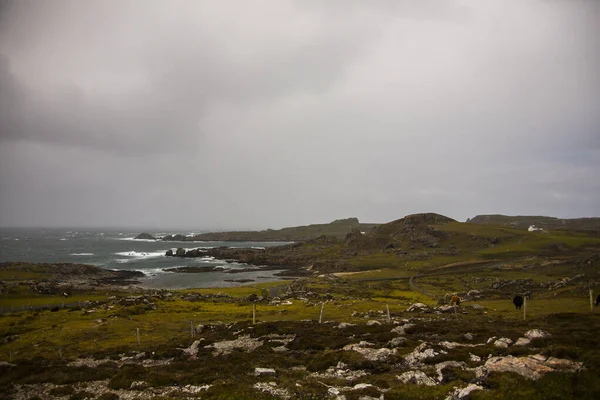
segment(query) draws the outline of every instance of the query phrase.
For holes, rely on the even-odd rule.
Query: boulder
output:
[[[388,342],[387,345],[388,347],[392,347],[393,348],[403,346],[406,341],[407,340],[403,337],[396,337]]]
[[[527,338],[520,338],[516,341],[515,346],[526,346],[530,344],[531,342],[531,340]]]
[[[175,256],[180,257],[185,257],[186,252],[185,249],[181,248],[178,248],[175,253]]]
[[[143,390],[148,387],[148,386],[147,382],[143,381],[135,381],[131,383],[130,388],[132,390]]]
[[[416,304],[412,304],[407,310],[409,312],[424,312],[429,311],[429,307],[426,304],[422,303],[414,303]]]
[[[424,372],[418,370],[416,371],[408,371],[397,377],[401,382],[406,383],[411,383],[419,385],[434,386],[437,384],[436,381],[426,375]]]
[[[407,324],[393,328],[391,331],[392,333],[396,333],[400,335],[405,335],[405,334],[413,332],[416,325],[414,324],[407,323]]]
[[[166,251],[165,256],[167,256],[172,257],[174,254],[172,249],[170,249]]]
[[[474,339],[474,335],[471,333],[467,333],[462,336],[467,340],[472,340]]]
[[[533,329],[528,331],[527,331],[524,336],[529,339],[544,338],[548,338],[552,335],[545,331],[538,329]]]
[[[449,394],[451,395],[446,398],[446,400],[460,400],[465,398],[471,394],[471,392],[478,390],[483,390],[485,389],[481,386],[474,384],[469,384],[469,385],[463,388],[457,388],[452,392]]]
[[[444,313],[451,313],[454,311],[454,307],[450,305],[441,305],[443,306],[436,307],[436,310],[441,312]]]
[[[133,239],[142,240],[158,240],[150,234],[146,233],[142,233],[140,234]]]
[[[499,338],[494,342],[494,346],[500,348],[506,348],[510,346],[513,342],[511,339],[507,338]]]
[[[362,341],[357,344],[351,344],[344,347],[343,350],[348,351],[355,351],[363,355],[367,360],[372,361],[385,361],[392,355],[397,351],[384,348],[377,349],[367,348],[373,345],[367,342]]]
[[[513,372],[529,379],[536,380],[548,372],[561,371],[580,371],[584,364],[564,359],[550,358],[538,354],[538,355],[519,357],[510,356],[502,357],[492,357],[488,359],[483,367],[483,375],[487,372]],[[477,374],[482,376],[482,373]]]
[[[380,327],[381,323],[379,321],[375,320],[370,320],[365,324],[368,326],[377,326],[379,325]]]
[[[350,327],[356,326],[356,324],[354,324],[346,322],[342,322],[336,327],[339,329],[344,329]]]
[[[274,369],[270,368],[260,368],[256,367],[255,370],[254,375],[257,376],[272,376],[276,374],[276,372]]]

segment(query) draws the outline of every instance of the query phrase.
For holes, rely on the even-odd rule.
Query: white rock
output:
[[[408,312],[422,312],[428,310],[429,310],[429,308],[426,304],[422,303],[416,303],[414,304],[413,304],[409,307],[407,309]]]
[[[530,344],[531,342],[531,340],[527,338],[520,338],[515,342],[515,346],[526,346]]]
[[[350,327],[356,326],[356,324],[349,323],[345,322],[341,322],[337,327],[339,329],[344,329]]]
[[[424,372],[418,370],[416,371],[408,371],[397,377],[401,382],[406,383],[413,383],[418,385],[435,386],[437,383],[433,379],[428,377]]]
[[[132,390],[142,390],[149,386],[148,385],[146,382],[142,381],[135,381],[131,383],[130,388]]]
[[[375,320],[370,320],[365,324],[368,326],[382,325],[381,324],[379,321]]]
[[[545,331],[537,329],[533,329],[528,331],[527,331],[524,336],[529,339],[542,338],[548,338],[552,335]]]
[[[507,338],[499,338],[494,342],[494,346],[500,348],[506,348],[510,346],[513,342],[511,339]]]
[[[455,394],[457,399],[462,399],[468,396],[472,392],[478,390],[483,390],[485,389],[481,386],[474,384],[469,384],[468,386],[457,391],[459,392]]]
[[[474,339],[474,335],[471,333],[467,333],[462,336],[467,340],[472,340]]]
[[[498,337],[494,336],[490,338],[489,338],[486,343],[486,344],[490,344],[496,340],[497,338]]]
[[[481,357],[478,356],[471,353],[470,352],[469,357],[470,361],[475,362],[481,362]]]
[[[351,389],[355,390],[359,390],[368,388],[373,387],[373,385],[365,383],[360,383],[358,384],[357,384]]]
[[[388,342],[388,346],[393,348],[403,346],[406,340],[404,337],[397,337]]]
[[[264,376],[275,375],[276,373],[276,371],[274,369],[270,368],[260,368],[256,367],[255,370],[254,375],[257,376]]]

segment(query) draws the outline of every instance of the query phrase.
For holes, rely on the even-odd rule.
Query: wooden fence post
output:
[[[256,322],[256,305],[257,304],[253,303],[253,326]]]
[[[524,301],[523,306],[523,319],[526,320],[527,306],[527,297],[524,297],[523,300]]]
[[[590,288],[589,290],[590,300],[590,311],[593,312],[593,289]]]
[[[193,320],[190,320],[190,332],[191,338],[194,338],[194,325]]]
[[[139,328],[136,328],[136,333],[138,345],[141,344],[140,341],[140,335]]]
[[[391,322],[391,317],[389,308],[389,304],[386,304],[387,318],[388,323]]]
[[[324,303],[322,303],[320,314],[319,320],[319,324],[323,323],[322,322],[322,319],[324,307]]]

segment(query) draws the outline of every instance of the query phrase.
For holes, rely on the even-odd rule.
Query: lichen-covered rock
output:
[[[387,346],[392,348],[399,347],[403,346],[406,341],[407,340],[403,337],[396,337],[388,342],[387,345]]]
[[[426,304],[422,303],[415,303],[408,307],[407,310],[409,312],[425,312],[430,310],[428,306]]]
[[[508,348],[513,342],[511,339],[507,338],[499,338],[494,342],[494,346],[500,348]]]
[[[379,321],[375,320],[370,320],[365,324],[368,326],[382,325],[381,324]]]
[[[487,360],[482,368],[484,373],[495,372],[513,372],[530,379],[536,380],[548,372],[559,371],[577,371],[583,368],[583,364],[565,359],[549,358],[539,354],[534,356],[518,357],[511,356],[501,357],[493,357]]]
[[[527,338],[518,338],[514,345],[517,346],[526,346],[530,344],[531,342],[531,340]]]
[[[350,351],[355,351],[363,355],[367,359],[371,361],[384,361],[388,359],[392,354],[395,354],[395,350],[392,350],[385,348],[376,349],[370,348],[373,344],[366,342],[362,341],[357,344],[351,344],[344,347],[343,350]]]
[[[214,349],[213,356],[222,355],[230,354],[233,350],[237,349],[246,350],[248,353],[263,345],[265,343],[260,340],[251,338],[248,334],[247,336],[242,336],[234,340],[224,341],[220,342],[216,342],[211,345],[206,346],[203,348],[210,348]]]
[[[405,383],[411,383],[419,385],[433,386],[437,385],[437,382],[431,378],[427,376],[424,372],[418,370],[416,371],[408,371],[396,377],[402,382]]]
[[[545,331],[538,329],[533,329],[528,331],[527,331],[524,336],[529,339],[544,338],[548,338],[552,335]]]
[[[350,327],[356,326],[356,324],[354,324],[346,322],[342,322],[336,327],[339,329],[344,329]]]

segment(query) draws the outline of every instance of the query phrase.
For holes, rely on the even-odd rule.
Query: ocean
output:
[[[241,248],[255,247],[260,248],[284,244],[289,242],[169,242],[133,239],[141,232],[124,230],[116,231],[105,230],[73,229],[0,228],[0,262],[73,263],[94,265],[113,270],[138,270],[145,274],[138,286],[148,288],[196,288],[236,286],[240,283],[226,281],[251,279],[257,282],[264,282],[282,279],[275,276],[277,270],[261,271],[260,267],[255,267],[240,263],[217,260],[209,257],[199,258],[181,258],[164,256],[167,250],[182,247],[186,249],[219,247],[223,246]],[[222,268],[224,272],[182,273],[168,272],[164,269],[184,266],[215,267]],[[195,232],[147,232],[156,237],[179,233],[189,235]],[[228,270],[255,268],[254,271],[227,274]]]

